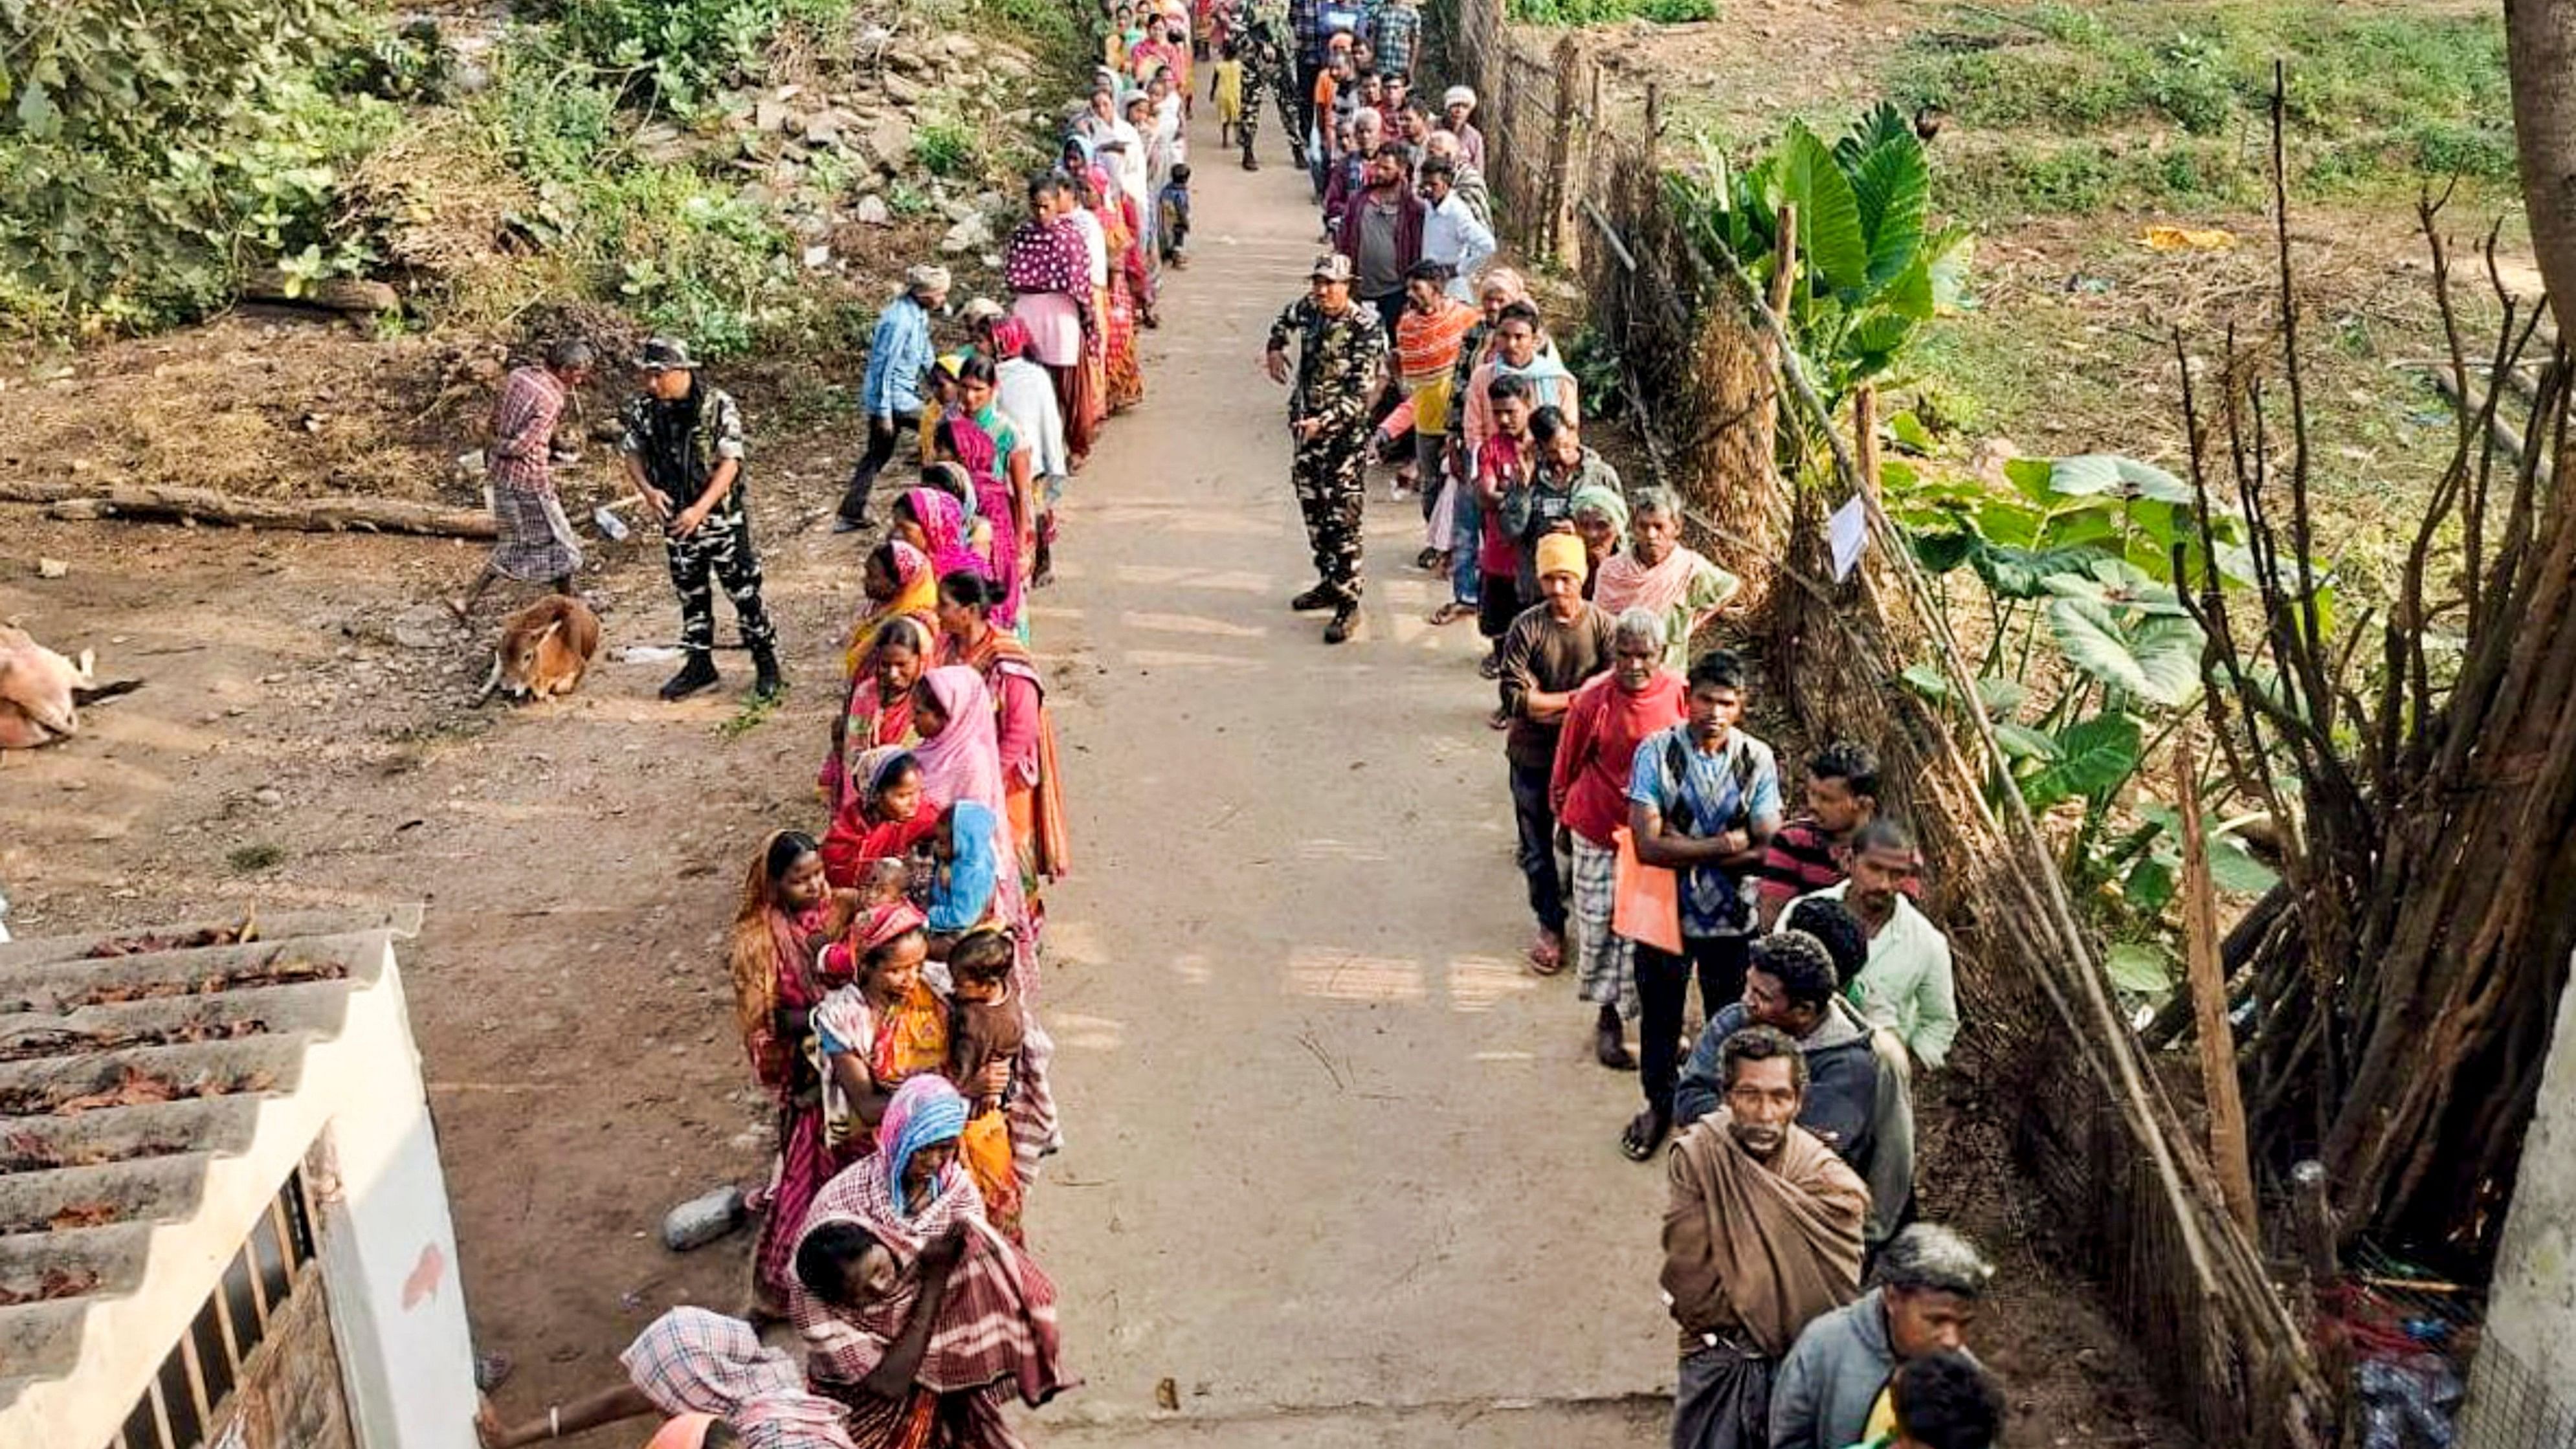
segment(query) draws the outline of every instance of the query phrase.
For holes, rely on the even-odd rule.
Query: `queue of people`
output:
[[[623,1359],[629,1380],[513,1428],[484,1415],[486,1444],[519,1445],[650,1412],[668,1417],[655,1446],[755,1445],[765,1449],[1007,1449],[1021,1442],[1003,1409],[1012,1398],[1035,1407],[1072,1384],[1059,1355],[1053,1284],[1028,1248],[1028,1212],[1044,1160],[1063,1143],[1048,1074],[1054,1046],[1039,1017],[1047,886],[1069,872],[1071,855],[1045,674],[1030,652],[1030,594],[1051,581],[1056,500],[1086,462],[1107,419],[1144,398],[1138,329],[1155,327],[1163,268],[1185,264],[1190,213],[1183,132],[1198,45],[1187,7],[1103,12],[1105,67],[1065,130],[1057,164],[1028,180],[1028,217],[1003,247],[1008,301],[953,302],[947,269],[917,265],[879,316],[859,393],[865,442],[836,512],[835,533],[884,532],[859,565],[867,603],[835,651],[844,682],[816,779],[821,803],[812,828],[776,830],[749,853],[727,955],[750,1074],[775,1109],[777,1154],[749,1205],[759,1222],[746,1305],[738,1316],[677,1308],[648,1327]],[[712,684],[713,586],[732,599],[764,693],[784,687],[744,513],[742,415],[674,339],[655,339],[640,360],[646,389],[625,415],[630,479],[665,535],[683,605],[684,669],[663,692],[675,699]],[[525,546],[495,560],[495,574],[552,585],[578,560],[541,490],[554,414],[593,359],[569,346],[513,382],[505,467],[529,478]]]
[[[1359,13],[1305,0],[1291,5],[1310,175],[1327,250],[1269,333],[1264,367],[1292,389],[1293,479],[1318,577],[1289,607],[1331,612],[1327,644],[1358,633],[1367,464],[1386,461],[1394,496],[1419,498],[1422,569],[1450,585],[1430,624],[1477,623],[1531,917],[1530,971],[1573,975],[1599,1063],[1636,1076],[1643,1101],[1617,1135],[1631,1161],[1668,1160],[1665,1292],[1683,1332],[1675,1449],[1836,1449],[1868,1443],[1975,1449],[1993,1440],[2000,1399],[1963,1342],[1991,1267],[1959,1234],[1915,1220],[1914,1083],[1944,1065],[1959,1025],[1949,944],[1922,910],[1916,844],[1904,824],[1880,812],[1877,754],[1863,741],[1831,741],[1807,760],[1794,818],[1781,761],[1745,724],[1752,674],[1737,652],[1703,643],[1740,581],[1683,542],[1684,506],[1664,488],[1631,488],[1585,440],[1583,395],[1522,276],[1496,264],[1475,95],[1453,87],[1435,116],[1415,98],[1401,3]]]

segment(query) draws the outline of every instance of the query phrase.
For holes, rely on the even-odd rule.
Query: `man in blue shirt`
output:
[[[846,533],[872,526],[868,503],[875,479],[895,454],[899,439],[906,434],[918,435],[924,378],[935,359],[929,314],[944,305],[952,282],[947,267],[920,264],[907,271],[905,290],[883,310],[874,329],[859,401],[868,426],[868,443],[837,510],[834,533]]]
[[[1768,745],[1736,728],[1746,700],[1746,671],[1739,656],[1723,648],[1703,656],[1691,667],[1685,721],[1641,741],[1631,766],[1629,827],[1639,862],[1678,872],[1680,955],[1637,942],[1634,967],[1641,1008],[1639,1060],[1645,1107],[1622,1134],[1622,1149],[1632,1160],[1648,1161],[1672,1123],[1678,1049],[1691,976],[1698,975],[1705,1016],[1711,1017],[1743,996],[1750,939],[1755,929],[1753,890],[1765,845],[1782,821],[1782,803],[1776,762]]]

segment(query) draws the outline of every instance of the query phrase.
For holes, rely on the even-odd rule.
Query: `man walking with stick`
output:
[[[1288,352],[1292,335],[1299,344],[1288,414],[1295,446],[1292,475],[1319,582],[1290,601],[1295,612],[1334,611],[1322,637],[1327,644],[1344,643],[1356,630],[1362,593],[1362,515],[1365,459],[1374,402],[1386,379],[1389,345],[1375,310],[1358,306],[1351,294],[1355,273],[1350,258],[1329,252],[1317,258],[1310,273],[1310,295],[1285,308],[1270,330],[1264,366],[1274,383],[1291,383],[1292,373]]]
[[[465,596],[448,600],[448,608],[460,623],[467,620],[475,603],[500,578],[548,585],[556,594],[572,594],[572,577],[583,559],[551,478],[553,435],[563,408],[590,373],[595,357],[588,344],[569,338],[550,347],[544,364],[519,367],[508,374],[493,412],[486,474],[499,538],[485,566]]]
[[[720,682],[712,657],[714,622],[713,584],[720,582],[736,611],[741,637],[755,664],[754,698],[769,698],[785,690],[775,649],[775,630],[762,602],[762,569],[750,533],[741,478],[746,452],[741,414],[731,395],[704,383],[685,345],[675,338],[648,340],[637,365],[646,385],[623,408],[625,468],[643,507],[664,529],[670,575],[680,600],[685,664],[659,691],[665,701],[676,701]]]

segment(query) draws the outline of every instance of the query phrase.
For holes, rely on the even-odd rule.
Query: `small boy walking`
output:
[[[1170,175],[1158,198],[1160,225],[1159,240],[1161,261],[1166,265],[1184,269],[1187,264],[1185,249],[1190,220],[1189,183],[1192,169],[1185,162],[1173,166]]]

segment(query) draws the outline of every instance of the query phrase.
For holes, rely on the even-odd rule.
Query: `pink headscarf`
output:
[[[912,750],[922,769],[925,808],[941,809],[960,800],[974,801],[1001,815],[1006,810],[998,741],[998,721],[991,695],[980,673],[970,666],[950,665],[925,672],[920,685],[948,717],[948,725],[937,735],[923,740]]]
[[[922,525],[934,574],[941,578],[960,570],[982,573],[986,570],[985,560],[964,542],[963,505],[953,496],[934,488],[914,488],[902,494],[908,512]]]
[[[997,358],[1003,360],[1015,359],[1023,355],[1032,340],[1027,324],[1016,317],[1007,317],[993,324],[991,335],[993,348]]]

